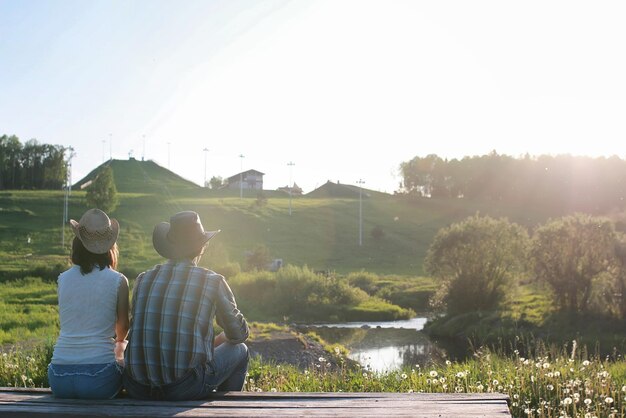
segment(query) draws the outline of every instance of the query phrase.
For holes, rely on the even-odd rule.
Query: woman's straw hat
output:
[[[111,219],[102,211],[98,209],[91,209],[86,211],[78,222],[70,218],[70,223],[75,235],[82,243],[87,250],[95,254],[105,254],[111,249],[117,240],[119,233],[119,222],[115,219]]]
[[[198,214],[192,211],[184,211],[176,214],[171,217],[169,222],[162,222],[156,225],[153,232],[153,244],[156,251],[162,256],[168,259],[182,259],[196,256],[212,237],[221,231],[205,231],[203,227]]]

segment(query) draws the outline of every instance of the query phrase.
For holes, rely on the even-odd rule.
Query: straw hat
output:
[[[119,233],[119,222],[115,219],[111,219],[102,211],[98,209],[91,209],[86,211],[78,222],[70,218],[71,226],[76,237],[78,237],[87,250],[95,254],[105,254],[111,249],[117,240]]]
[[[156,251],[162,256],[168,259],[181,259],[191,257],[197,255],[210,239],[221,231],[205,231],[203,227],[198,214],[192,211],[183,211],[174,215],[170,218],[170,222],[162,222],[156,225],[153,232],[153,244]]]

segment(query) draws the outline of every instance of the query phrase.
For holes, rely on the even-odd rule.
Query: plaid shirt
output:
[[[142,273],[137,277],[133,292],[129,343],[125,354],[126,368],[132,378],[137,382],[155,386],[159,386],[175,382],[191,368],[207,362],[211,368],[213,364],[214,335],[213,318],[222,327],[228,340],[234,344],[247,340],[249,330],[246,320],[238,309],[231,290],[223,277],[209,270],[195,266],[189,261],[177,262],[170,260],[166,264],[158,265],[153,269]]]

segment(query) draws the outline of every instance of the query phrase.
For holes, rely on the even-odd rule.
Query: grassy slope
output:
[[[227,251],[232,261],[243,262],[247,251],[259,244],[267,245],[273,257],[282,258],[285,263],[308,266],[314,269],[335,271],[341,274],[362,269],[382,274],[395,274],[417,276],[423,274],[421,264],[434,235],[439,229],[478,212],[494,216],[508,216],[511,220],[530,225],[545,219],[552,214],[533,212],[532,208],[506,207],[500,204],[473,202],[460,199],[447,200],[406,198],[365,191],[363,201],[363,246],[358,245],[358,225],[359,201],[357,192],[353,197],[299,197],[292,200],[292,216],[288,215],[289,198],[283,193],[264,191],[268,203],[257,206],[256,192],[246,191],[243,200],[233,191],[212,191],[200,188],[177,176],[169,176],[168,171],[151,162],[113,160],[112,164],[119,191],[122,203],[113,214],[121,223],[120,248],[122,269],[140,270],[160,261],[151,244],[151,233],[154,225],[181,210],[199,211],[206,229],[221,229],[222,233],[215,238]],[[61,224],[63,205],[62,191],[6,191],[0,193],[0,254],[4,262],[0,270],[14,270],[65,260],[69,250],[70,229],[66,227],[66,248],[61,247]],[[85,210],[84,191],[73,191],[70,201],[70,218],[78,219]],[[370,235],[375,226],[382,227],[385,237],[376,242]],[[26,243],[28,234],[33,241],[30,245]]]

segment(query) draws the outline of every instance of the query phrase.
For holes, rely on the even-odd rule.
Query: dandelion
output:
[[[567,397],[563,399],[563,404],[567,406],[567,405],[571,405],[573,401],[571,397]]]
[[[435,377],[439,375],[438,374],[437,371],[433,370],[431,370],[429,374],[430,374],[431,377]]]
[[[584,360],[582,364],[586,367],[590,365],[590,361],[586,360]]]
[[[499,382],[498,381],[497,379],[494,379],[492,383],[493,383],[494,386],[497,386]]]
[[[625,393],[626,393],[626,385],[622,386],[621,391]]]
[[[277,392],[277,389],[275,388],[271,388],[270,391],[273,392]]]
[[[402,373],[401,378],[403,379],[407,379],[407,377],[408,377],[406,373]]]
[[[544,369],[548,369],[550,367],[550,363],[546,362],[542,364],[542,366]]]
[[[547,391],[551,391],[554,390],[554,386],[551,384],[549,384],[545,387],[549,390]]]
[[[318,359],[320,363],[325,363],[326,361],[327,360],[323,357],[319,357],[319,359]]]
[[[604,400],[605,403],[608,404],[612,404],[614,401],[615,400],[611,397],[606,397]]]
[[[464,378],[465,376],[464,372],[458,372],[457,374],[456,372],[456,377],[459,378]]]
[[[448,365],[451,365],[451,361],[450,360],[446,360],[445,364],[446,362],[446,365],[450,366]]]

